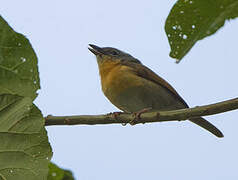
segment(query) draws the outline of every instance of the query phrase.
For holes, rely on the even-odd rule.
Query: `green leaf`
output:
[[[220,28],[225,24],[225,20],[235,18],[238,16],[238,0],[178,0],[171,10],[169,15],[166,20],[165,29],[169,42],[171,49],[170,56],[177,59],[178,63],[189,51],[192,47],[197,41],[202,39],[213,34]]]
[[[23,36],[23,35],[16,32],[10,27],[4,19],[0,15],[0,94],[17,94],[21,96],[36,97],[36,92],[40,87],[39,80],[39,76],[37,62],[37,58],[35,53],[28,39]]]
[[[45,129],[44,128],[44,120],[41,113],[37,107],[32,104],[32,99],[29,97],[22,97],[15,95],[10,95],[6,94],[4,95],[0,95],[0,140],[1,144],[0,149],[0,177],[5,180],[14,180],[18,179],[31,180],[45,180],[48,173],[48,164],[51,158],[52,154]]]
[[[22,35],[16,32],[8,25],[4,19],[0,15],[0,143],[0,180],[46,180],[48,173],[48,167],[52,154],[46,131],[44,127],[44,119],[39,109],[33,104],[33,100],[37,95],[36,91],[40,88],[39,81],[39,76],[37,62],[37,58],[28,40]]]
[[[46,180],[74,180],[74,178],[71,171],[62,169],[58,167],[58,166],[53,163],[50,163],[49,166],[49,170],[48,179]]]

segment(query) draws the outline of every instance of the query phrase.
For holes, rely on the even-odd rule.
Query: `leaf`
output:
[[[74,180],[74,178],[71,171],[62,169],[58,167],[58,166],[53,163],[50,163],[49,166],[49,170],[48,179],[46,180]]]
[[[234,18],[238,17],[238,1],[236,0],[183,0],[178,0],[171,10],[169,15],[166,20],[165,29],[171,49],[170,55],[172,58],[176,58],[178,63],[189,51],[197,41],[202,39],[213,34],[220,28],[224,25],[225,21]]]
[[[39,80],[39,76],[37,62],[37,58],[35,53],[28,39],[24,36],[14,31],[0,15],[0,94],[17,94],[21,96],[36,97],[36,92],[40,87]]]
[[[18,179],[31,180],[45,180],[48,173],[48,164],[51,158],[52,154],[45,129],[44,128],[44,120],[41,113],[37,107],[32,104],[32,99],[29,97],[22,97],[15,95],[0,95],[0,140],[1,144],[0,149],[0,177],[5,180],[14,180]]]
[[[40,88],[37,62],[37,58],[33,50],[29,41],[22,35],[14,31],[0,15],[0,143],[0,179],[7,180],[46,180],[48,173],[48,167],[52,154],[46,131],[44,127],[44,119],[39,109],[33,104],[33,100],[37,95],[36,91]]]

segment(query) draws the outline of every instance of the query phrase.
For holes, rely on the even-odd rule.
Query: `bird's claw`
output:
[[[119,117],[121,113],[122,115],[122,112],[112,112],[114,113],[110,113],[113,117],[113,118],[117,119],[118,115]]]
[[[119,118],[117,117],[119,116],[124,112],[113,112],[108,114],[111,115],[112,115],[113,118],[115,119]],[[122,123],[122,126],[126,126],[128,124],[126,123]]]
[[[132,114],[136,117],[128,123],[131,125],[134,125],[138,123],[138,122],[141,118],[141,114],[145,113],[151,110],[153,108],[145,108],[137,112],[135,112]]]

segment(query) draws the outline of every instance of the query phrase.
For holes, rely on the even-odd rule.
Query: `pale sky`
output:
[[[111,46],[128,52],[165,79],[175,88],[191,107],[209,104],[233,98],[238,97],[237,70],[238,65],[237,56],[237,37],[238,19],[226,23],[216,34],[197,43],[180,64],[175,64],[173,59],[168,56],[170,50],[164,28],[166,18],[175,1],[149,0],[145,1],[127,0],[114,1],[104,0],[79,1],[73,0],[64,1],[56,0],[48,1],[44,0],[38,1],[23,0],[19,1],[6,0],[1,2],[0,11],[4,19],[17,31],[27,36],[31,42],[38,57],[41,85],[41,89],[35,102],[44,115],[72,115],[101,114],[118,111],[104,96],[101,90],[98,70],[95,57],[86,49],[89,43],[95,44],[99,46]],[[237,143],[238,135],[238,111],[231,112],[205,117],[216,125],[224,134],[225,138],[219,139],[188,121],[159,123],[123,127],[118,125],[74,126],[55,126],[47,127],[50,142],[54,153],[52,161],[64,168],[72,170],[77,180],[112,180],[132,179],[141,180],[149,179],[154,180],[162,179],[167,180],[199,180],[203,179],[216,180],[236,180],[238,176],[238,147]]]

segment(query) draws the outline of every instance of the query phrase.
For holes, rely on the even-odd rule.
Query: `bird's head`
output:
[[[88,48],[95,56],[96,54],[97,61],[99,65],[105,62],[122,62],[124,61],[140,63],[141,62],[129,54],[115,48],[109,47],[102,47],[102,48],[92,44],[89,44],[89,48]]]

